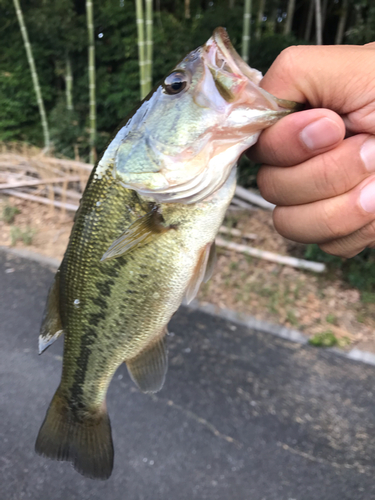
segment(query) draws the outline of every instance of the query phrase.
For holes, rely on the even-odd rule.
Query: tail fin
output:
[[[114,453],[111,432],[110,421],[105,407],[95,415],[87,414],[85,419],[77,421],[64,403],[57,391],[51,402],[44,421],[40,429],[35,446],[36,453],[49,458],[62,461],[71,461],[75,469],[84,476],[96,479],[108,479],[112,473]]]

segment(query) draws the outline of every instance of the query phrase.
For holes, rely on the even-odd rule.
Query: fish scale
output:
[[[78,472],[88,477],[106,479],[111,475],[114,455],[110,424],[105,401],[108,386],[117,368],[125,361],[132,379],[142,392],[157,392],[163,385],[168,365],[166,340],[167,324],[185,296],[189,302],[196,296],[201,283],[210,277],[215,259],[215,238],[235,190],[237,160],[242,152],[256,142],[261,130],[293,110],[295,104],[274,98],[259,88],[259,74],[247,66],[233,49],[224,30],[219,28],[204,46],[188,55],[153,93],[144,100],[131,118],[116,134],[92,172],[77,212],[67,250],[49,293],[41,327],[38,347],[41,353],[64,332],[64,350],[61,382],[52,400],[34,446],[37,453],[54,459],[71,461]]]

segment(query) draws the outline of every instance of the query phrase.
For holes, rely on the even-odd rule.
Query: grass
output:
[[[33,238],[35,235],[35,229],[32,228],[28,226],[24,229],[21,228],[17,226],[12,226],[10,229],[11,246],[15,246],[15,245],[18,241],[22,241],[25,245],[31,245]]]
[[[333,347],[335,346],[344,347],[350,343],[349,337],[345,337],[337,338],[331,330],[327,330],[327,331],[317,334],[309,339],[309,344],[318,347]]]
[[[329,313],[326,317],[326,321],[330,324],[331,324],[335,325],[337,320],[335,315],[331,313]]]
[[[16,215],[21,213],[19,209],[16,207],[9,204],[6,204],[3,209],[2,215],[2,219],[7,223],[9,224],[13,223]]]

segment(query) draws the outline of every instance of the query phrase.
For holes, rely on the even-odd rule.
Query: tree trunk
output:
[[[136,0],[136,15],[138,38],[139,67],[140,75],[140,95],[141,101],[147,94],[147,88],[145,60],[145,51],[144,28],[144,24],[143,5],[142,0]]]
[[[295,0],[288,0],[287,14],[286,21],[284,28],[284,34],[286,35],[291,33],[293,19],[295,7]]]
[[[255,35],[256,40],[261,38],[262,29],[262,25],[264,14],[266,0],[260,0],[259,5],[258,13],[257,18],[257,25]]]
[[[316,12],[315,10],[316,24],[316,44],[318,45],[322,45],[323,41],[322,40],[322,24],[321,9],[321,5],[320,0],[315,0],[315,4]]]
[[[250,45],[251,37],[251,14],[252,0],[245,0],[243,20],[243,25],[242,48],[242,57],[245,62],[248,62],[249,58]]]
[[[19,0],[13,0],[22,36],[24,43],[28,61],[30,68],[32,79],[40,114],[44,137],[44,146],[47,151],[50,146],[50,140],[49,129],[45,110],[40,87],[37,73],[31,47],[28,36],[27,30],[24,21],[23,16],[20,5]]]
[[[95,72],[95,56],[94,35],[93,12],[93,5],[92,0],[86,0],[86,11],[88,35],[88,58],[89,62],[88,66],[89,84],[89,107],[90,111],[89,115],[90,125],[90,163],[94,164],[96,160],[96,151],[95,147],[96,141],[96,95]]]
[[[153,0],[146,0],[146,95],[149,93],[152,87],[152,66],[153,38],[152,40],[153,34]]]
[[[190,9],[190,0],[185,0],[185,19],[189,19],[191,18]]]
[[[72,96],[73,80],[72,71],[70,58],[68,55],[66,58],[66,71],[65,76],[66,92],[66,96],[67,110],[72,111],[73,109],[73,101]]]
[[[309,41],[311,36],[312,23],[313,19],[314,11],[314,0],[310,0],[309,8],[308,13],[306,24],[305,32],[304,36],[304,40]]]
[[[346,25],[348,10],[348,0],[343,0],[340,15],[340,17],[336,34],[335,40],[335,44],[342,44],[343,40],[345,27]]]

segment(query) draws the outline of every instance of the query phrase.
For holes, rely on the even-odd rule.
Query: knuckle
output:
[[[339,240],[335,240],[328,243],[320,244],[319,248],[329,255],[335,256],[343,258],[351,258],[358,254],[363,248],[357,249],[359,248],[352,248],[348,247],[345,243]]]
[[[273,180],[272,171],[270,167],[263,166],[259,171],[257,177],[257,184],[261,194],[266,200],[270,202],[274,202],[275,198],[275,188]]]
[[[324,227],[325,231],[326,239],[333,240],[343,236],[346,234],[345,228],[344,228],[338,223],[337,210],[333,204],[328,202],[322,204],[322,213],[320,219]],[[344,220],[341,217],[340,220]]]
[[[282,50],[282,51],[276,59],[275,64],[278,64],[283,71],[288,71],[292,70],[297,65],[300,58],[304,50],[303,46],[290,46]]]
[[[357,232],[361,239],[367,246],[371,246],[375,245],[375,220],[373,220],[358,230]]]
[[[280,235],[286,238],[290,238],[292,239],[288,231],[288,224],[286,223],[285,222],[287,218],[286,215],[287,209],[282,207],[276,207],[273,212],[273,223],[276,230]]]
[[[341,161],[331,154],[322,154],[320,159],[321,163],[321,175],[314,177],[316,185],[315,186],[318,192],[330,193],[330,197],[338,196],[347,191],[347,189],[351,187],[350,182],[349,174],[343,166]]]

